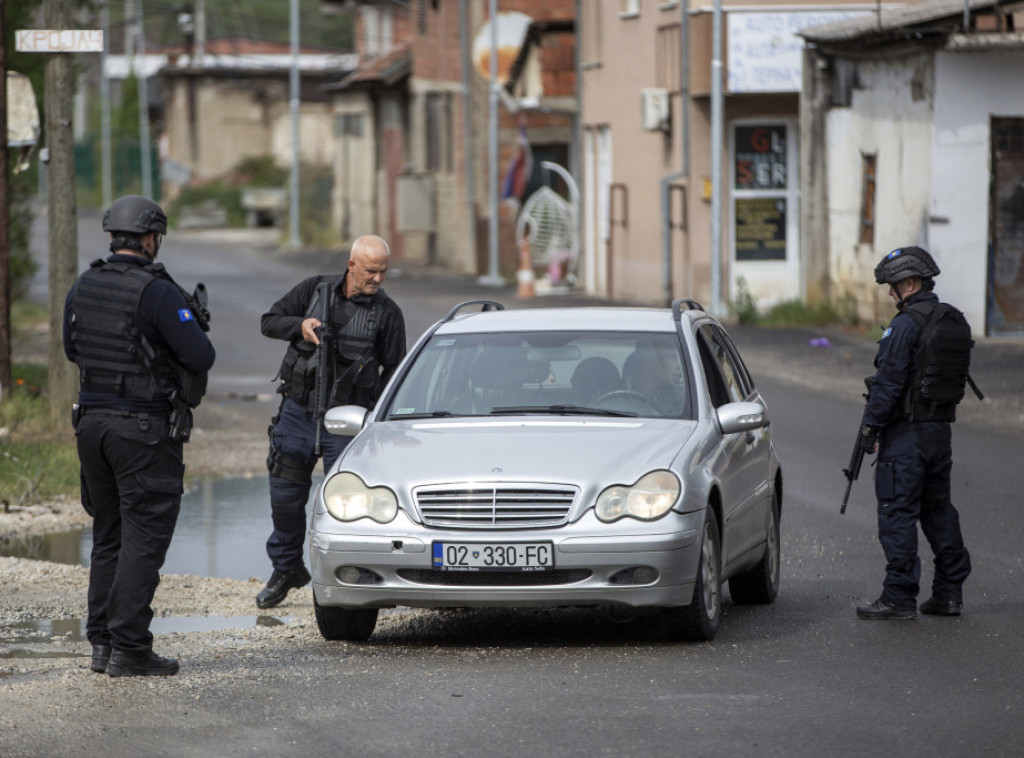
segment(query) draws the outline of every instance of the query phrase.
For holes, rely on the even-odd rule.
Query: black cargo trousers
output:
[[[83,507],[94,518],[88,598],[87,636],[91,644],[106,644],[126,653],[146,653],[152,649],[152,635],[149,629],[153,614],[151,604],[177,520],[183,489],[184,464],[182,443],[168,441],[168,414],[125,413],[114,410],[84,408],[75,430],[81,469]]]
[[[914,607],[919,591],[921,567],[918,551],[918,522],[934,554],[933,598],[942,601],[962,602],[962,586],[971,571],[970,557],[963,541],[958,512],[951,501],[952,448],[950,423],[898,421],[886,427],[880,436],[875,478],[878,513],[879,539],[887,560],[886,572],[881,600],[899,607]]]

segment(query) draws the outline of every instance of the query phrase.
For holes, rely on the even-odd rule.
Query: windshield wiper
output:
[[[492,408],[490,412],[493,415],[536,414],[577,415],[595,415],[621,417],[637,417],[637,413],[572,405],[556,404],[547,406],[500,406]]]

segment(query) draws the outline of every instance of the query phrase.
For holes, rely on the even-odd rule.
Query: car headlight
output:
[[[323,491],[323,498],[326,509],[332,516],[340,521],[349,522],[364,518],[369,518],[380,523],[388,523],[396,517],[398,510],[397,498],[391,490],[385,487],[369,487],[357,476],[349,472],[334,474],[327,482]]]
[[[606,488],[598,497],[595,509],[597,517],[604,522],[612,522],[624,517],[631,517],[646,521],[652,521],[665,515],[678,500],[681,489],[679,480],[675,474],[666,470],[657,470],[644,475],[634,485],[616,485]]]

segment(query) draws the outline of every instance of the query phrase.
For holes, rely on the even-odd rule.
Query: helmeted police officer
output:
[[[279,374],[282,404],[270,427],[269,477],[273,530],[265,546],[273,568],[270,579],[255,599],[259,609],[280,605],[290,590],[304,586],[312,580],[304,564],[302,551],[306,530],[306,506],[317,459],[322,457],[325,474],[351,439],[324,434],[322,419],[315,417],[316,351],[326,326],[329,367],[322,380],[328,383],[327,407],[352,403],[372,409],[386,383],[406,354],[405,318],[396,303],[380,289],[389,265],[389,248],[382,238],[366,234],[353,242],[346,271],[340,276],[314,276],[301,281],[262,316],[261,329],[265,336],[289,341]],[[329,325],[321,323],[323,282],[328,282]]]
[[[939,308],[939,300],[932,290],[940,269],[930,254],[918,246],[895,249],[881,260],[874,272],[877,283],[887,285],[899,311],[880,339],[860,443],[865,452],[873,452],[877,441],[878,457],[875,473],[879,538],[887,561],[882,593],[873,603],[857,607],[857,616],[867,619],[910,619],[916,617],[920,572],[917,525],[918,520],[933,552],[935,569],[931,597],[920,605],[921,613],[943,616],[960,616],[962,607],[962,586],[972,567],[962,537],[958,513],[951,501],[950,473],[952,465],[951,428],[954,406],[923,409],[915,399],[914,378],[922,357],[919,347],[923,328],[911,311]]]
[[[216,354],[204,331],[206,315],[155,261],[168,221],[159,205],[143,196],[124,196],[113,203],[103,216],[102,229],[111,234],[110,257],[94,261],[69,290],[64,308],[63,343],[66,357],[77,364],[80,375],[78,401],[72,414],[81,466],[82,505],[93,518],[93,539],[88,596],[87,636],[92,645],[92,670],[116,676],[173,675],[179,670],[177,660],[158,656],[152,651],[151,604],[179,513],[184,470],[182,445],[190,430],[191,408],[199,404]]]

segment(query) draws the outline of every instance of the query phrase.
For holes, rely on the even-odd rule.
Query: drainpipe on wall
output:
[[[469,258],[473,267],[477,266],[476,213],[474,165],[474,148],[472,136],[471,99],[471,63],[469,46],[470,42],[467,0],[459,0],[459,14],[461,49],[463,101],[463,153],[465,164],[465,184],[468,228]]]
[[[670,306],[673,298],[672,285],[671,228],[670,183],[687,177],[689,173],[688,142],[689,110],[688,106],[689,92],[688,39],[688,2],[681,2],[680,47],[680,105],[681,109],[680,140],[682,164],[681,171],[662,178],[660,186],[662,225],[663,292],[665,305]]]

